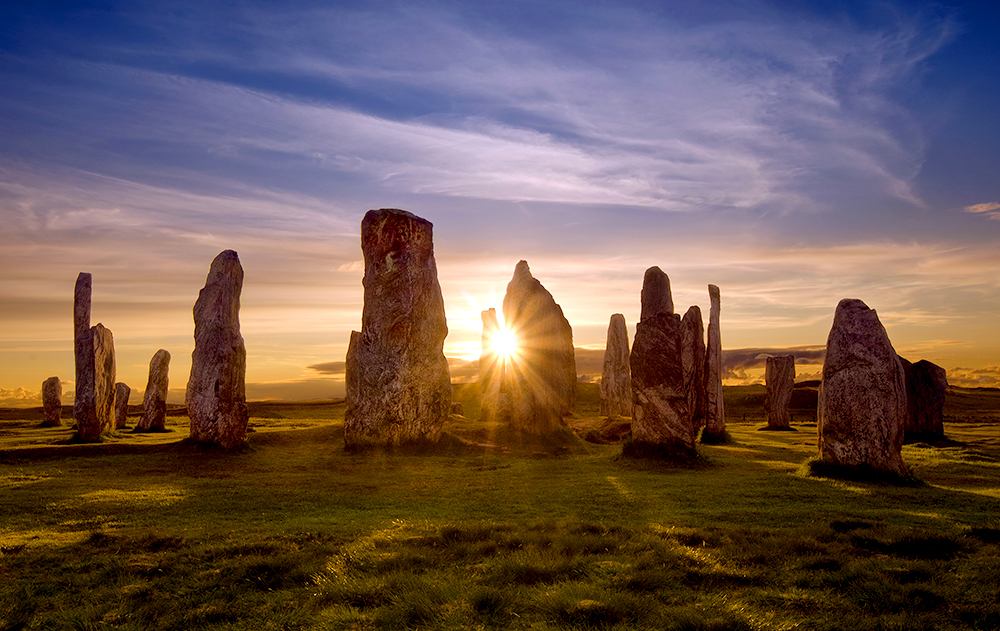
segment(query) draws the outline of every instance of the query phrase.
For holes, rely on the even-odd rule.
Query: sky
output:
[[[707,319],[709,282],[722,288],[722,344],[729,352],[730,384],[757,376],[762,357],[795,349],[798,379],[817,378],[837,302],[859,297],[877,311],[899,355],[944,366],[953,385],[1000,386],[1000,115],[1000,10],[990,2],[689,1],[317,2],[21,2],[0,3],[0,405],[39,405],[42,380],[58,375],[73,398],[72,290],[79,271],[93,274],[93,321],[114,332],[118,374],[140,403],[151,356],[161,347],[171,352],[171,400],[182,402],[193,348],[192,308],[214,257],[225,248],[237,250],[245,270],[240,320],[247,349],[248,398],[309,399],[343,394],[343,362],[351,329],[360,328],[363,301],[360,221],[369,208],[403,208],[433,222],[436,260],[450,330],[445,346],[456,379],[470,378],[479,352],[482,308],[501,307],[505,286],[521,258],[560,304],[573,328],[581,374],[598,374],[609,318],[622,312],[633,336],[644,269],[656,264],[669,275],[678,311],[698,303]]]

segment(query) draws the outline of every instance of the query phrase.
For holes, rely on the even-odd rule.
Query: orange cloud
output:
[[[993,219],[1000,219],[1000,213],[995,212],[1000,210],[1000,203],[996,202],[990,202],[988,203],[984,203],[972,205],[965,207],[964,210],[971,213],[984,214]]]

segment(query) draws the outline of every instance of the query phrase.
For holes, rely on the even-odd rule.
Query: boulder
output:
[[[643,284],[641,292],[641,310],[640,321],[660,313],[673,314],[674,310],[669,279],[667,275],[658,267],[654,266],[647,269],[644,275]]]
[[[766,393],[764,406],[768,429],[781,430],[790,428],[790,416],[789,407],[794,386],[795,370],[793,355],[766,357],[765,376]]]
[[[483,421],[492,422],[498,420],[498,416],[506,418],[505,413],[500,411],[508,409],[509,405],[502,397],[501,385],[505,363],[505,358],[494,350],[494,338],[501,330],[494,307],[481,312],[482,327],[480,363],[479,361],[481,401],[481,417]]]
[[[126,384],[118,381],[115,385],[115,429],[121,429],[126,428],[127,424],[128,403],[130,398],[131,388]]]
[[[514,431],[538,435],[549,433],[564,425],[563,417],[574,409],[576,398],[576,367],[571,326],[550,293],[531,274],[527,262],[522,260],[516,266],[511,280],[507,286],[503,307],[505,325],[517,339],[517,352],[508,359],[503,374],[500,399],[510,403],[508,408],[491,413],[506,421]]]
[[[696,305],[690,307],[681,320],[681,331],[682,339],[681,344],[685,386],[688,396],[688,408],[695,431],[704,426],[707,414],[707,398],[705,376],[706,347],[704,337],[704,326],[700,308]]]
[[[43,421],[42,425],[46,427],[56,427],[61,425],[61,418],[62,404],[61,400],[62,390],[61,380],[57,377],[50,377],[43,382],[41,390],[43,407]]]
[[[76,280],[74,296],[74,343],[75,365],[75,393],[73,414],[78,430],[78,436],[83,442],[100,441],[100,425],[97,419],[95,404],[95,379],[94,346],[90,323],[91,312],[92,274],[81,272]]]
[[[630,357],[631,383],[633,397],[632,436],[634,442],[657,447],[658,452],[692,456],[695,452],[695,431],[689,406],[688,390],[686,386],[682,347],[683,339],[681,319],[680,315],[661,312],[645,318],[638,323]]]
[[[720,314],[721,310],[720,291],[716,285],[709,284],[708,288],[711,302],[709,323],[708,327],[705,366],[706,418],[702,436],[703,442],[714,442],[725,440],[726,435],[725,416],[722,383],[722,352],[720,328]]]
[[[629,358],[630,352],[628,334],[625,320],[623,314],[612,314],[609,323],[600,390],[600,415],[608,417],[613,416],[632,417],[632,400]]]
[[[452,389],[448,364],[443,352],[443,344],[448,332],[443,299],[437,276],[430,222],[403,210],[381,209],[369,211],[362,220],[361,239],[365,265],[362,325],[360,333],[353,332],[347,358],[348,397],[344,423],[346,448],[353,449],[369,446],[393,446],[415,442],[436,441],[451,409]]]
[[[94,404],[96,425],[78,426],[78,433],[82,442],[92,442],[99,441],[102,435],[111,433],[115,428],[116,369],[114,345],[112,332],[99,323],[90,329],[94,351]]]
[[[915,438],[926,438],[943,437],[944,433],[943,423],[945,396],[948,387],[947,374],[944,368],[926,360],[911,363],[900,357],[906,378],[907,400],[907,414],[904,431]]]
[[[195,346],[192,356],[191,370],[186,390],[185,402],[190,420],[190,436],[193,441],[228,449],[236,448],[245,442],[248,417],[245,395],[246,352],[239,321],[240,299],[244,274],[237,252],[226,249],[213,260],[204,286],[193,308]]]
[[[144,393],[142,413],[134,431],[163,431],[165,427],[165,421],[169,380],[169,364],[171,357],[170,353],[164,349],[159,349],[152,357],[149,366],[147,385]]]
[[[864,468],[904,476],[909,474],[901,456],[907,407],[907,400],[904,370],[875,311],[858,299],[844,299],[838,304],[828,340],[818,398],[817,414],[820,458],[823,463],[841,467]]]
[[[451,405],[451,414],[460,416],[464,416],[464,407],[462,403],[453,401]]]

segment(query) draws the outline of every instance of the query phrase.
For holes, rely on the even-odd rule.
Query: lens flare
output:
[[[497,355],[507,359],[517,353],[517,339],[513,332],[506,330],[500,330],[493,334],[491,339],[493,352]]]

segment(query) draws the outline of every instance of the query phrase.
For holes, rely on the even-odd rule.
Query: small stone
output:
[[[44,381],[42,385],[43,419],[42,425],[46,427],[56,427],[61,425],[61,418],[62,404],[61,400],[62,390],[62,385],[59,377],[50,377]]]
[[[136,426],[135,431],[164,431],[169,383],[169,364],[171,357],[170,353],[164,349],[159,349],[152,357],[149,366],[147,383],[143,399],[143,410],[139,421]]]
[[[96,420],[97,424],[93,426],[78,427],[78,432],[83,442],[92,442],[100,440],[101,435],[110,434],[115,426],[116,375],[115,352],[112,332],[100,323],[91,328],[94,351],[94,396]]]
[[[611,416],[632,417],[632,404],[631,381],[629,361],[630,352],[628,334],[625,320],[623,314],[613,314],[609,323],[600,390],[600,414],[607,417]]]
[[[481,417],[483,421],[490,422],[496,421],[498,415],[504,418],[509,414],[509,402],[503,400],[501,391],[505,358],[494,349],[494,339],[501,331],[495,308],[490,308],[481,312],[482,327],[480,362],[479,360],[481,403]]]
[[[945,397],[948,385],[946,369],[926,360],[921,360],[913,364],[900,357],[906,375],[908,408],[905,429],[906,434],[913,434],[915,438],[924,437],[943,437],[944,433],[943,421]]]
[[[697,305],[690,307],[681,320],[682,348],[682,363],[684,371],[685,388],[688,394],[688,406],[692,424],[696,432],[705,425],[707,414],[707,398],[705,378],[706,348],[704,337],[704,328],[701,310]]]
[[[693,455],[695,451],[695,432],[688,404],[688,391],[685,385],[685,374],[682,356],[681,316],[662,312],[641,320],[637,325],[630,358],[633,411],[632,434],[634,441],[664,448],[682,455]]]
[[[464,416],[464,407],[462,403],[453,401],[451,405],[451,414],[460,416]]]
[[[126,428],[127,424],[128,403],[130,398],[131,388],[126,384],[118,381],[115,385],[115,429],[121,429]]]
[[[769,429],[790,429],[790,412],[789,407],[794,386],[795,370],[793,355],[766,357],[765,376],[766,391],[765,402],[765,413]]]
[[[720,325],[721,302],[719,288],[711,283],[708,287],[711,302],[706,353],[705,375],[707,406],[707,412],[705,426],[702,432],[702,440],[711,442],[724,440],[726,435],[725,415],[722,385],[722,351]]]
[[[659,267],[654,266],[647,269],[645,273],[641,293],[641,312],[640,321],[661,313],[674,314],[674,309],[669,278]]]

